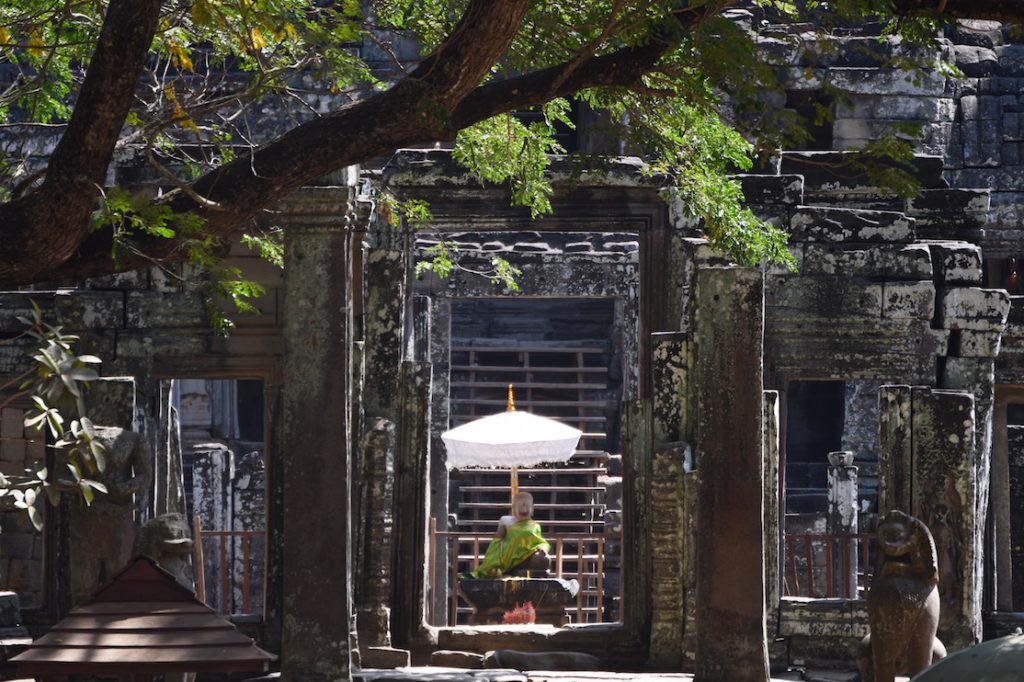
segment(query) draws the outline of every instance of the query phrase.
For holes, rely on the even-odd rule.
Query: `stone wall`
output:
[[[44,536],[35,530],[24,511],[14,508],[12,498],[5,497],[0,508],[0,577],[6,589],[18,593],[22,608],[31,609],[42,606],[44,595]],[[26,468],[34,472],[43,462],[45,453],[41,441],[42,436],[32,428],[24,427],[24,410],[8,407],[0,410],[0,473],[7,475],[24,475]]]
[[[167,506],[181,503],[166,495],[167,476],[180,476],[180,464],[167,459],[177,457],[177,436],[166,429],[173,420],[170,392],[160,383],[167,378],[226,376],[260,377],[275,383],[280,382],[279,367],[283,351],[279,305],[283,280],[282,272],[236,244],[227,255],[226,262],[267,287],[267,294],[256,302],[257,314],[234,316],[237,325],[231,336],[224,338],[214,333],[205,308],[204,276],[183,265],[123,273],[76,283],[55,283],[26,290],[0,293],[0,336],[13,337],[24,329],[16,317],[27,314],[33,300],[39,304],[46,322],[81,337],[75,344],[76,353],[97,355],[104,362],[98,367],[102,375],[134,378],[133,392],[121,406],[96,406],[99,422],[117,417],[144,435],[156,457],[154,487],[138,498],[138,523],[164,511],[185,511]],[[56,537],[47,540],[45,553],[43,540],[12,518],[3,522],[5,532],[0,535],[1,570],[6,580],[12,569],[21,570],[23,561],[50,562],[54,578],[47,590],[60,590],[71,569]],[[59,613],[54,594],[40,594],[44,572],[38,565],[21,582],[27,621],[45,623]],[[12,377],[26,368],[31,344],[25,339],[0,346],[0,377]],[[13,442],[0,452],[0,463],[6,467],[21,467],[22,448]],[[4,438],[15,430],[13,415],[4,422]],[[47,507],[47,514],[60,515],[57,509]],[[46,605],[48,609],[34,612],[32,607]],[[102,394],[96,388],[94,399]]]

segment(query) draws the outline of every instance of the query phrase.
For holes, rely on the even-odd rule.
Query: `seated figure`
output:
[[[548,570],[550,545],[542,538],[540,524],[532,519],[533,507],[533,496],[526,492],[519,492],[512,499],[512,515],[501,517],[494,540],[488,545],[483,560],[474,571],[462,574],[461,578],[468,579],[496,578],[521,569],[543,573]]]

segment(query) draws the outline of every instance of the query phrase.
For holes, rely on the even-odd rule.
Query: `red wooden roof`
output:
[[[192,592],[147,557],[140,556],[133,561],[86,604],[77,608],[25,651],[12,659],[20,675],[103,674],[190,672],[267,672],[274,656],[256,646],[252,640],[237,631],[231,623],[197,600]]]

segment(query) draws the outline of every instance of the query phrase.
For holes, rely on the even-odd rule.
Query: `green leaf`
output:
[[[94,494],[89,481],[83,479],[79,481],[79,489],[88,507],[93,502]]]
[[[43,531],[43,517],[35,507],[27,508],[28,517],[31,522],[37,531]]]

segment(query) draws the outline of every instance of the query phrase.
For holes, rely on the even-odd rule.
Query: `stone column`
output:
[[[841,598],[857,599],[857,587],[858,547],[855,536],[858,532],[858,469],[853,464],[854,454],[849,451],[828,452],[829,465],[827,470],[828,490],[828,505],[827,532],[834,536],[833,545],[832,575],[828,578],[833,581],[834,594]]]
[[[232,528],[233,516],[233,501],[230,494],[234,467],[234,453],[223,443],[206,443],[194,446],[192,475],[193,491],[193,512],[200,517],[203,528],[209,530],[227,530]],[[219,540],[214,538],[204,543],[204,564],[203,569],[205,576],[206,602],[219,610],[223,604],[231,609],[229,597],[221,593]],[[225,558],[231,567],[232,547],[233,543],[225,545]]]
[[[428,472],[432,471],[431,443],[430,439],[432,364],[405,361],[401,366],[398,405],[399,420],[396,425],[395,496],[399,502],[395,507],[393,564],[391,568],[394,599],[392,606],[392,629],[396,646],[410,647],[423,632],[425,606],[427,598],[427,524]]]
[[[684,546],[687,524],[684,514],[685,502],[683,491],[684,464],[689,454],[689,446],[681,441],[661,446],[655,451],[652,464],[651,490],[651,520],[650,529],[652,548],[652,602],[650,646],[648,665],[653,670],[679,670],[682,663],[685,611],[683,577],[684,561]]]
[[[895,385],[885,385],[879,388],[879,475],[878,510],[879,516],[894,509],[911,514],[911,391],[909,386]]]
[[[975,508],[978,490],[975,443],[975,410],[973,397],[970,393],[917,388],[912,388],[912,485],[911,514],[924,522],[933,535],[938,557],[940,605],[939,636],[951,652],[972,645],[981,639],[981,556],[979,550],[984,528]]]
[[[392,567],[391,551],[392,547],[394,504],[394,472],[396,438],[394,422],[379,417],[370,421],[361,443],[363,467],[360,483],[365,503],[365,522],[359,530],[364,536],[361,546],[365,548],[364,556],[359,557],[360,567],[357,593],[360,597],[356,610],[360,647],[391,646],[390,625],[390,602]]]
[[[690,519],[686,515],[685,473],[693,468],[691,447],[693,426],[690,420],[687,398],[691,375],[692,346],[686,334],[672,332],[651,334],[652,439],[654,446],[650,491],[651,518],[650,527],[653,569],[651,576],[651,627],[649,667],[659,670],[678,670],[682,666],[686,613],[684,576],[686,568],[685,548]]]
[[[370,639],[360,639],[360,646],[390,646],[390,567],[392,562],[391,523],[394,512],[394,424],[398,418],[397,412],[399,375],[404,343],[403,318],[406,306],[406,260],[403,251],[370,248],[365,263],[366,312],[364,322],[364,345],[365,375],[361,397],[365,421],[361,444],[355,453],[355,470],[363,473],[354,491],[353,521],[357,543],[354,564],[357,619],[369,619],[367,623],[357,622],[358,631]],[[376,566],[387,567],[377,576],[364,573]],[[386,518],[387,538],[380,536]],[[383,431],[379,420],[385,420],[390,426]]]
[[[780,434],[779,393],[775,391],[764,391],[764,430],[763,450],[764,460],[764,536],[765,560],[764,568],[768,630],[768,641],[772,643],[776,639],[778,623],[778,612],[781,603],[780,550],[780,505],[779,492]]]
[[[318,681],[348,680],[351,673],[351,538],[349,518],[351,452],[349,398],[351,312],[349,290],[350,234],[347,223],[349,188],[317,188],[303,190],[290,198],[286,210],[284,335],[285,341],[283,420],[285,433],[282,454],[284,486],[284,580],[282,658],[283,679]]]
[[[266,457],[266,572],[264,603],[264,648],[280,656],[283,627],[284,599],[284,515],[283,448],[284,438],[283,409],[283,390],[279,379],[274,378],[274,382],[265,384],[265,402],[269,427]]]
[[[698,273],[697,367],[698,371],[698,443],[696,465],[699,477],[700,524],[697,532],[696,659],[695,682],[764,682],[769,679],[766,637],[764,566],[763,412],[762,369],[764,294],[763,276],[758,270],[734,268],[707,268]]]

